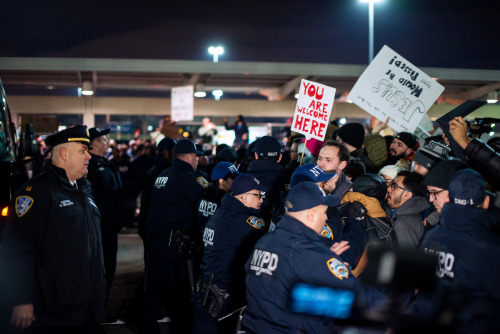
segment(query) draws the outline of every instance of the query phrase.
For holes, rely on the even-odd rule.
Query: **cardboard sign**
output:
[[[314,82],[303,79],[300,84],[299,95],[291,127],[291,131],[303,134],[308,138],[314,138],[318,140],[323,141],[326,133],[327,127],[330,121],[330,116],[335,96],[336,89]]]
[[[174,122],[183,121],[189,121],[193,120],[193,109],[194,101],[193,90],[193,86],[183,86],[179,87],[173,87],[171,91],[171,117]]]
[[[397,132],[403,131],[413,133],[424,115],[443,91],[444,87],[388,47],[384,46],[360,77],[349,94],[348,99],[383,122],[389,117],[389,126]]]

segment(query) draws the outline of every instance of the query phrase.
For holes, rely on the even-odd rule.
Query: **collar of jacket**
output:
[[[173,158],[175,159],[173,159],[172,167],[177,171],[191,172],[195,172],[195,171],[192,166],[188,163],[182,160]]]
[[[241,202],[232,195],[226,193],[223,197],[221,203],[221,207],[223,210],[227,210],[232,212],[244,214],[248,214],[249,216],[253,215],[255,216],[260,211],[258,210],[253,208],[247,207]]]
[[[285,168],[278,163],[274,161],[270,160],[253,160],[249,165],[247,171],[248,173],[266,171],[271,171],[282,172]]]
[[[454,203],[446,203],[442,210],[440,218],[440,224],[449,228],[459,230],[472,229],[480,227],[484,227],[490,230],[500,225],[500,215],[490,211],[475,207],[471,207],[453,204]]]
[[[89,188],[91,184],[84,176],[80,179],[76,180],[77,186],[78,184],[78,189],[75,189],[70,183],[65,170],[52,164],[52,160],[45,160],[45,171],[59,182],[60,186],[68,190],[74,191],[78,191],[80,189]]]
[[[404,203],[398,208],[396,210],[392,216],[401,215],[419,214],[423,211],[430,207],[430,205],[428,201],[424,197],[420,196],[414,196]]]
[[[308,227],[300,221],[287,214],[285,214],[280,221],[277,228],[290,232],[293,234],[299,235],[307,239],[321,242],[321,236],[313,230]]]

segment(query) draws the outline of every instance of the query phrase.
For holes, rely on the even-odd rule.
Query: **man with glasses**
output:
[[[423,234],[424,230],[423,220],[421,217],[421,213],[430,207],[426,199],[420,185],[423,179],[422,175],[412,172],[403,171],[398,173],[397,177],[388,187],[386,198],[387,204],[389,208],[387,212],[389,219],[393,225],[395,231],[399,246],[409,247],[413,247],[417,246]]]
[[[268,190],[256,177],[250,174],[241,174],[236,177],[231,185],[231,193],[224,195],[221,206],[209,220],[203,233],[204,253],[202,267],[202,275],[203,283],[195,298],[195,323],[192,333],[233,333],[236,325],[236,315],[220,321],[216,320],[246,305],[245,292],[245,273],[244,264],[250,255],[254,245],[261,236],[265,234],[265,221],[256,216],[263,202],[262,192]],[[217,298],[215,291],[219,289],[230,294],[225,303],[216,304]],[[220,312],[210,312],[210,306],[214,310],[218,308]]]

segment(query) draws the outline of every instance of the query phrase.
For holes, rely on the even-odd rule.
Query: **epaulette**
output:
[[[254,216],[250,216],[247,220],[247,223],[253,227],[257,229],[263,229],[265,225],[265,221],[262,219]]]

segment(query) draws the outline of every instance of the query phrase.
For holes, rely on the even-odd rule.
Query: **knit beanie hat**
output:
[[[380,170],[378,174],[381,175],[386,175],[390,177],[394,180],[397,176],[398,173],[403,170],[403,169],[398,166],[394,165],[388,165],[386,166],[385,166],[381,169]]]
[[[446,190],[448,190],[451,179],[453,175],[456,171],[461,170],[467,168],[466,164],[460,160],[446,160],[438,162],[434,165],[425,178],[422,183],[425,187],[426,185],[437,187]]]
[[[363,125],[359,123],[348,123],[340,127],[337,131],[337,136],[341,138],[344,142],[357,148],[361,148],[363,144],[365,134],[365,130]]]
[[[417,146],[417,141],[416,137],[412,133],[406,132],[401,132],[394,136],[395,139],[399,139],[401,141],[410,149],[415,149],[416,144]]]
[[[421,148],[417,151],[413,160],[425,168],[431,170],[434,165],[438,162],[444,160],[449,160],[449,154],[451,150],[450,148],[440,143],[434,141],[430,141],[429,143]]]

